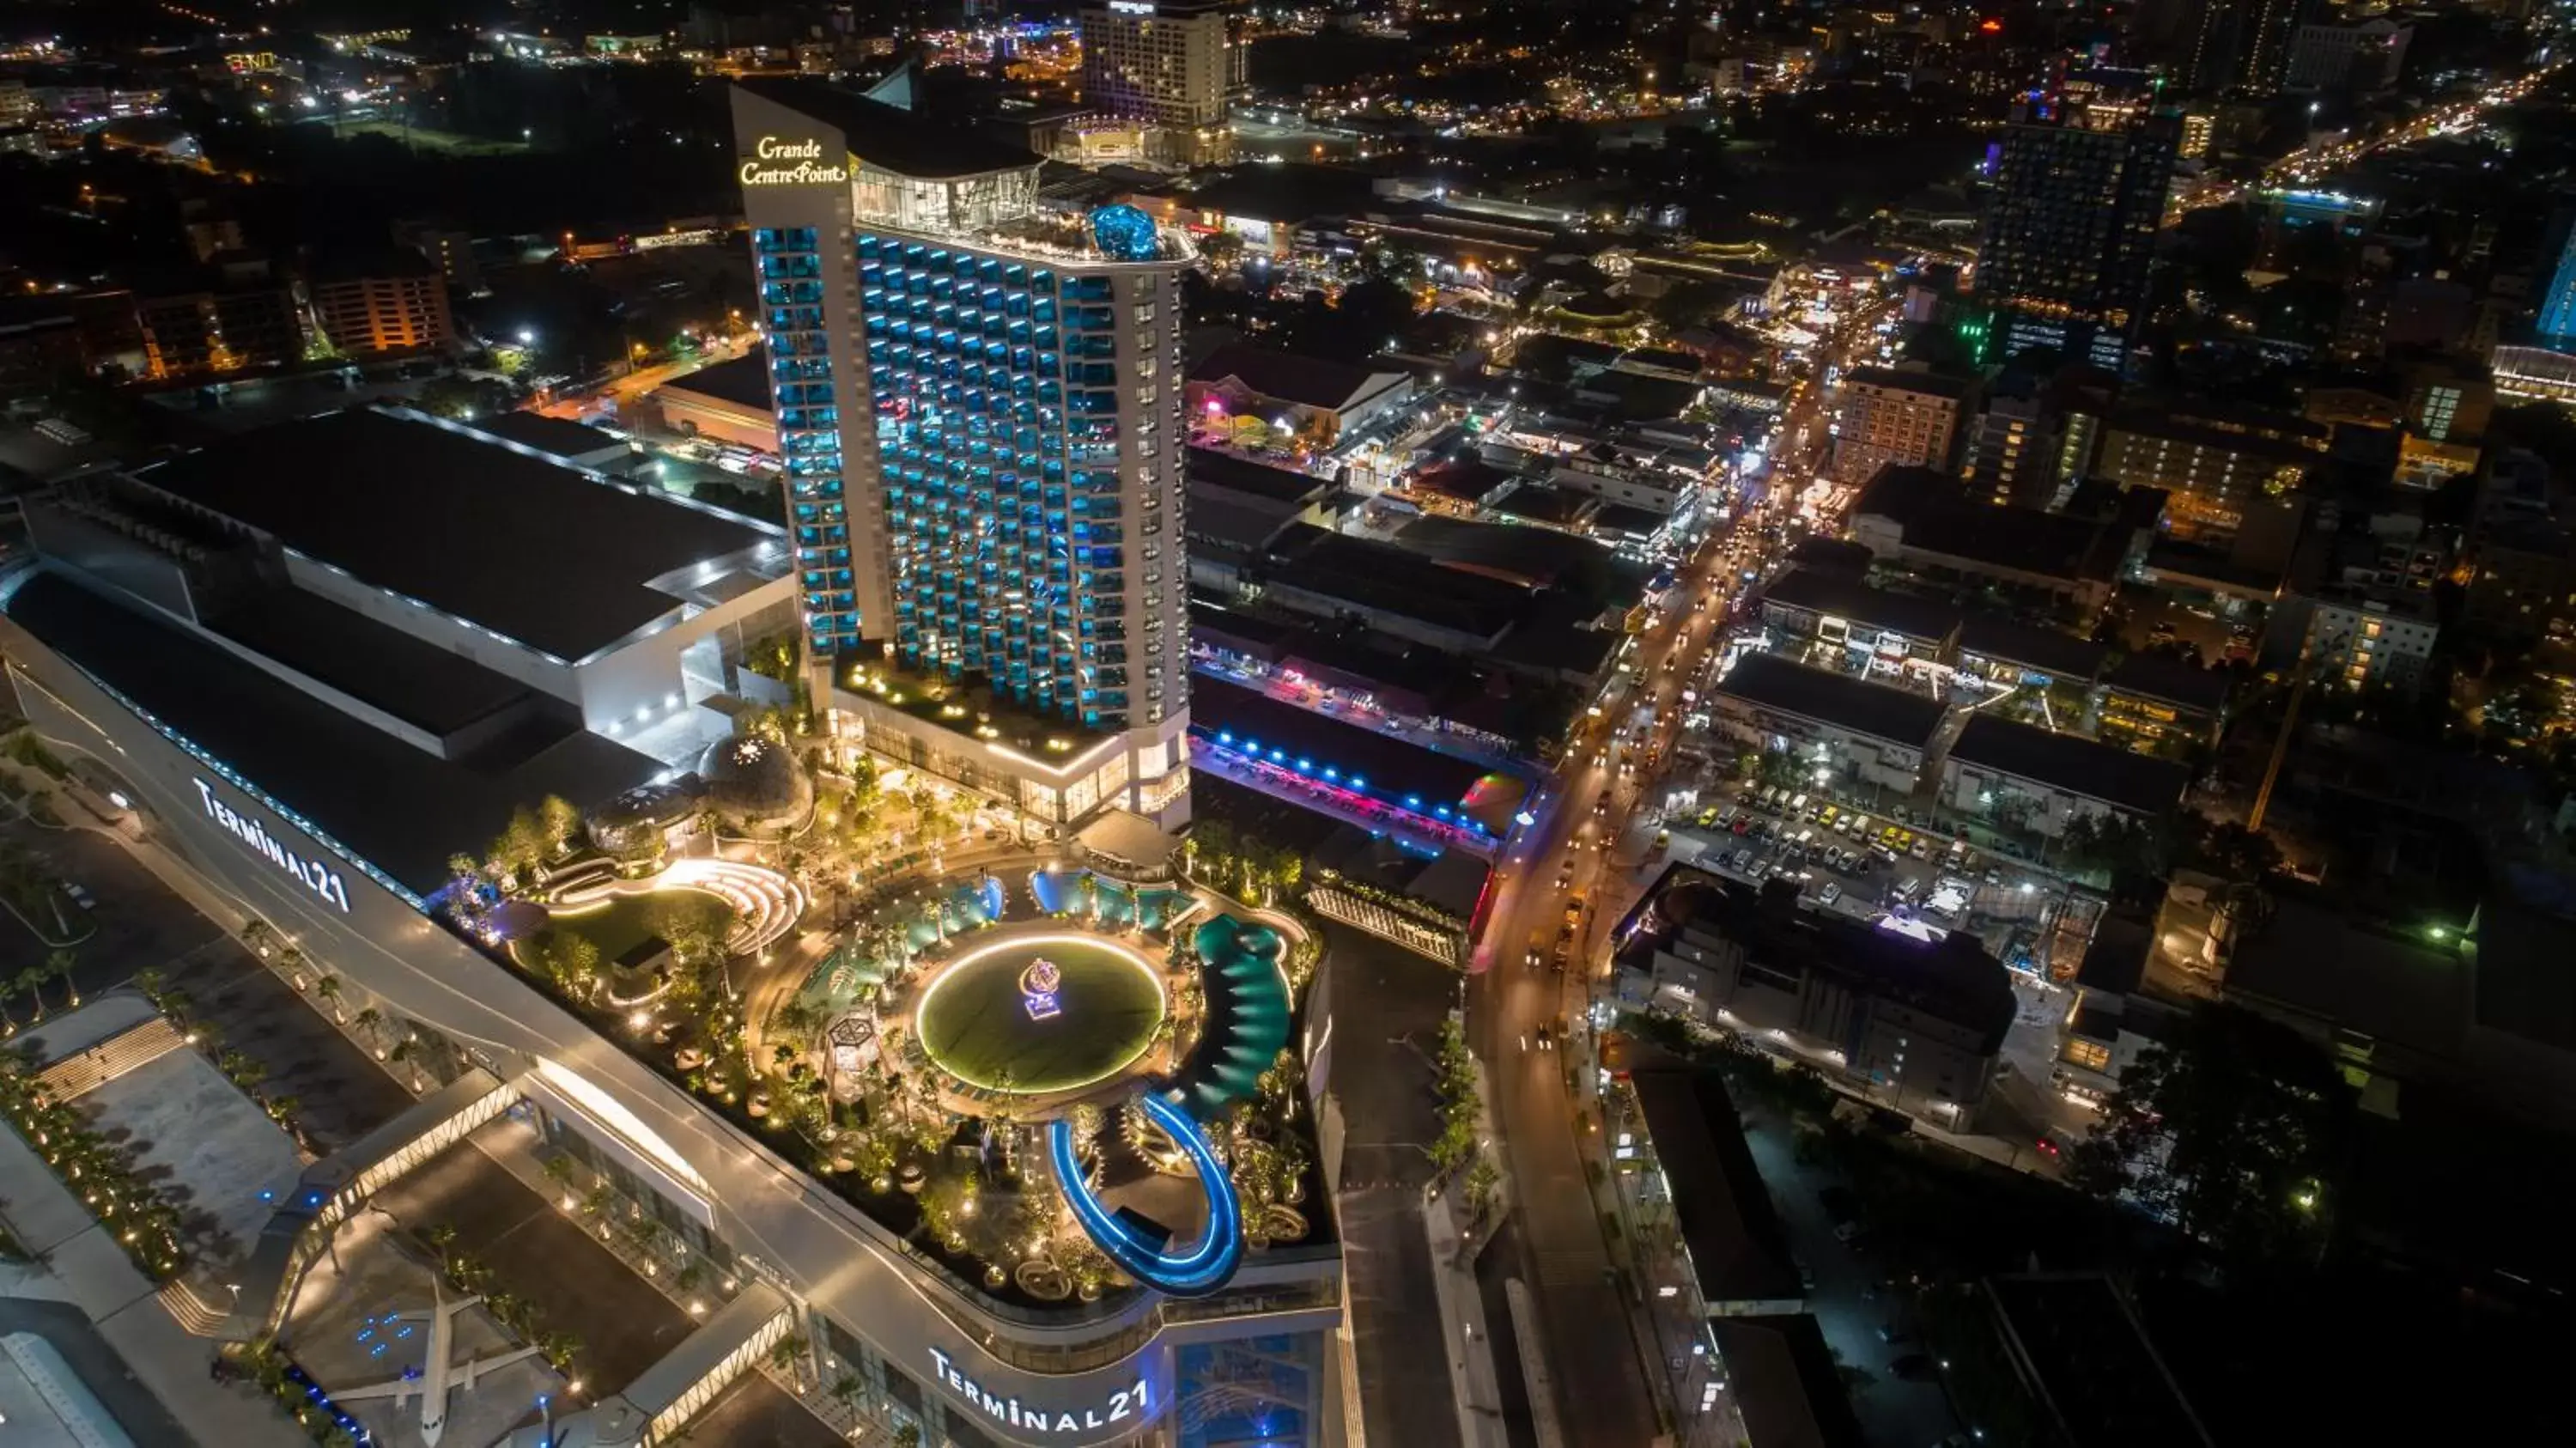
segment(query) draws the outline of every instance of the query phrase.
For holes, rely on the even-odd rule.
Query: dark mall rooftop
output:
[[[63,657],[410,889],[425,896],[444,883],[449,855],[485,849],[517,810],[554,793],[587,808],[662,774],[661,763],[568,721],[533,716],[464,758],[451,761],[425,752],[240,659],[211,641],[117,603],[60,575],[42,571],[24,582],[6,602],[7,617]]]
[[[567,661],[578,661],[681,609],[682,598],[651,586],[655,579],[780,544],[764,531],[497,444],[466,428],[395,410],[351,409],[244,433],[137,472],[139,480],[250,527],[314,561]]]

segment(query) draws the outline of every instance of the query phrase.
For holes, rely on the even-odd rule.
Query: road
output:
[[[639,368],[591,390],[575,394],[554,395],[530,406],[528,410],[555,418],[573,420],[599,412],[604,402],[614,402],[621,413],[637,398],[659,386],[707,366],[740,357],[757,339],[747,332],[740,337],[724,339],[698,355]]]
[[[1699,676],[1724,629],[1731,571],[1773,564],[1787,510],[1813,473],[1827,436],[1821,418],[1824,364],[1845,364],[1873,339],[1884,310],[1870,309],[1820,343],[1813,377],[1792,387],[1777,432],[1769,503],[1710,535],[1678,574],[1676,597],[1693,601],[1643,634],[1630,661],[1641,690],[1579,728],[1557,776],[1530,805],[1535,818],[1496,865],[1491,911],[1472,960],[1468,1036],[1482,1063],[1505,1148],[1520,1274],[1533,1290],[1548,1357],[1561,1384],[1581,1385],[1581,1398],[1554,1405],[1567,1443],[1631,1448],[1654,1439],[1668,1393],[1648,1381],[1630,1299],[1616,1278],[1584,1162],[1599,1151],[1598,1126],[1580,1082],[1569,1080],[1571,1053],[1546,1048],[1540,1032],[1559,1038],[1583,1017],[1589,988],[1608,974],[1602,936],[1637,894],[1639,841],[1627,826],[1672,756],[1684,711],[1679,695]],[[1569,957],[1584,967],[1561,974],[1525,963],[1529,950],[1552,951],[1576,894],[1582,906]],[[1735,1420],[1731,1402],[1692,1425],[1725,1430]]]
[[[2394,128],[2366,135],[2304,146],[2279,159],[2265,170],[2260,186],[2290,188],[2313,185],[2338,170],[2379,151],[2406,146],[2469,129],[2486,111],[2520,101],[2568,62],[2561,57],[2517,78],[2491,87],[2472,98],[2423,113]],[[2170,227],[2190,211],[2230,204],[2246,198],[2249,188],[2236,182],[2205,188],[2169,206],[2163,223]]]

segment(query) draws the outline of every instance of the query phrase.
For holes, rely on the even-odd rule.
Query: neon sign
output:
[[[1019,984],[1025,1009],[1031,1020],[1046,1020],[1061,1014],[1060,992],[1061,976],[1059,968],[1051,961],[1039,957],[1020,973]]]
[[[301,884],[344,914],[351,909],[344,882],[337,872],[319,862],[305,859],[269,835],[259,821],[219,800],[211,786],[200,777],[195,782],[208,816],[252,850],[297,879]]]
[[[1150,1417],[1152,1406],[1149,1380],[1140,1375],[1131,1387],[1113,1391],[1105,1403],[1079,1411],[1058,1410],[1051,1414],[1044,1408],[1023,1405],[1017,1398],[997,1395],[962,1374],[949,1354],[935,1346],[926,1348],[933,1362],[935,1377],[987,1416],[1011,1427],[1034,1433],[1070,1433],[1103,1428],[1120,1421]]]
[[[738,171],[740,183],[745,186],[826,184],[846,184],[849,179],[847,165],[825,165],[823,145],[819,140],[789,141],[773,136],[761,136],[755,144],[755,160],[745,160]],[[793,162],[793,165],[764,165],[763,162]]]

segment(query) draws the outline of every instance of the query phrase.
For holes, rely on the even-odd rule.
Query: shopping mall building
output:
[[[782,1299],[824,1382],[846,1372],[863,1384],[859,1411],[884,1426],[917,1424],[930,1445],[1209,1444],[1263,1422],[1265,1443],[1341,1442],[1340,1259],[1330,1241],[1252,1255],[1221,1289],[1185,1301],[1141,1288],[1047,1306],[988,1291],[811,1178],[438,916],[452,853],[480,851],[517,810],[554,795],[586,808],[677,775],[765,683],[743,669],[748,644],[806,621],[828,639],[844,624],[798,576],[812,549],[788,530],[644,492],[451,422],[377,407],[262,428],[131,472],[93,474],[27,505],[33,556],[0,576],[0,641],[17,703],[40,734],[159,848],[340,977],[350,1009],[372,1008],[419,1036],[433,1075],[503,1083],[559,1146],[600,1173],[726,1273]],[[1098,714],[1121,767],[1179,737],[1180,712],[1150,717],[1139,672],[1126,712]],[[926,612],[943,589],[924,585],[913,601],[924,655],[965,644]],[[1062,687],[1106,690],[1077,671],[1046,674]]]

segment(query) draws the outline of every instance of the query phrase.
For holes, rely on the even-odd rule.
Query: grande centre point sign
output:
[[[824,144],[818,140],[790,140],[763,134],[755,143],[754,158],[742,161],[738,175],[743,186],[785,186],[847,183],[850,177],[846,164],[824,164]]]

